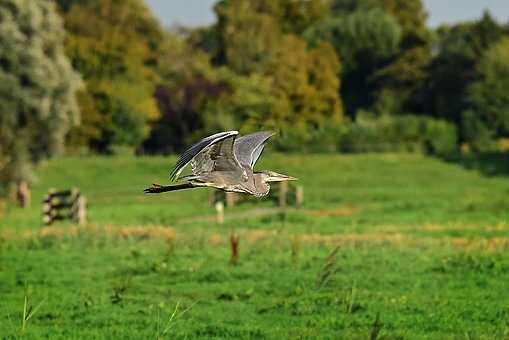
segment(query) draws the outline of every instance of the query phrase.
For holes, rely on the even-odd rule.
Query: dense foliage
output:
[[[0,51],[0,183],[29,182],[32,176],[32,165],[43,159],[54,155],[62,151],[66,134],[73,125],[79,122],[79,110],[74,93],[81,87],[81,78],[72,68],[65,54],[63,42],[65,34],[61,19],[58,15],[54,3],[48,0],[0,0],[0,40],[2,44]]]
[[[341,151],[348,152],[396,152],[401,151],[440,154],[448,153],[455,150],[457,141],[457,130],[454,125],[444,120],[434,119],[429,117],[412,115],[386,115],[375,117],[360,113],[357,120],[353,123],[348,123],[344,129],[344,133],[340,135],[339,144]]]
[[[173,113],[167,114],[157,123],[149,141],[159,140],[161,144],[145,143],[146,151],[177,151],[200,135],[222,128],[236,127],[246,132],[257,128],[274,129],[280,132],[276,147],[285,151],[357,151],[419,150],[433,153],[452,152],[463,142],[471,150],[481,151],[494,147],[496,139],[508,137],[504,124],[508,106],[505,100],[503,61],[491,66],[497,57],[484,56],[496,54],[504,61],[502,37],[509,37],[509,27],[497,23],[487,12],[480,20],[437,28],[434,32],[426,26],[426,13],[420,0],[351,1],[347,0],[321,1],[285,1],[222,0],[215,6],[218,22],[210,27],[188,30],[179,40],[188,50],[181,64],[200,63],[206,65],[208,77],[201,75],[199,87],[184,66],[170,78],[165,78],[163,90],[157,91],[161,109],[172,103]],[[179,109],[176,105],[183,98],[194,98],[193,110]],[[179,128],[181,133],[168,135],[184,118],[186,129]],[[499,67],[501,77],[489,77]],[[172,87],[176,92],[168,93]],[[413,136],[409,142],[408,133]]]
[[[502,63],[506,62],[501,55],[503,47],[495,48],[504,37],[509,37],[509,26],[503,26],[494,21],[490,14],[486,13],[479,21],[462,23],[452,26],[443,26],[437,30],[437,37],[434,43],[436,54],[429,67],[425,86],[421,93],[422,101],[416,109],[422,113],[444,118],[456,124],[460,132],[460,140],[478,150],[489,149],[497,138],[507,137],[507,132],[486,124],[486,116],[484,112],[493,110],[483,106],[488,102],[480,103],[481,98],[473,99],[474,92],[480,95],[482,84],[486,84],[487,79],[490,68],[499,68],[492,63]],[[501,86],[505,83],[503,70],[499,77],[491,76],[491,85]],[[498,61],[493,61],[493,54],[499,54],[502,58]],[[498,91],[497,98],[508,96]],[[503,110],[498,112],[496,116],[504,115]],[[486,94],[491,96],[489,89]],[[485,56],[490,53],[492,57]]]
[[[122,145],[137,146],[147,137],[150,128],[149,124],[159,117],[159,112],[153,95],[157,78],[155,71],[158,55],[158,50],[162,37],[162,30],[142,0],[99,0],[73,1],[59,0],[61,7],[64,11],[65,25],[68,32],[66,45],[67,51],[73,65],[83,76],[88,89],[79,98],[83,113],[83,125],[72,132],[71,138],[74,143],[91,146],[100,151],[109,151],[113,145]]]
[[[477,65],[478,79],[468,85],[466,99],[468,111],[463,112],[463,119],[465,138],[471,141],[476,148],[480,149],[489,144],[492,138],[500,135],[505,136],[509,136],[509,97],[508,93],[509,85],[509,36],[490,47],[485,53]]]
[[[452,151],[462,144],[465,150],[483,151],[495,148],[497,140],[509,137],[509,96],[507,92],[508,71],[509,27],[496,22],[487,12],[478,20],[430,29],[426,24],[426,13],[421,0],[329,0],[305,1],[283,0],[221,0],[214,5],[218,22],[208,27],[164,30],[142,0],[57,0],[67,31],[65,49],[72,64],[85,81],[86,87],[76,95],[82,116],[81,125],[69,130],[71,120],[53,119],[60,145],[65,132],[70,146],[101,152],[111,152],[122,146],[148,153],[175,153],[202,136],[223,129],[238,129],[244,132],[272,128],[280,133],[274,147],[284,151],[351,151],[418,150],[434,153]],[[15,38],[9,36],[2,42],[7,46],[1,68],[5,73],[16,66],[9,61],[17,47]],[[38,103],[36,110],[48,110],[48,102],[38,97],[50,92],[32,91],[32,95],[23,96],[25,102]],[[10,14],[13,8],[6,6],[4,25],[24,25],[25,17]],[[4,1],[27,11],[32,6],[48,6],[44,0],[32,1]],[[77,109],[55,108],[62,117]],[[68,86],[59,94],[74,93],[75,86]],[[43,34],[44,29],[33,26],[34,34]],[[61,33],[49,33],[56,42]],[[24,81],[22,88],[32,86]],[[54,86],[50,80],[43,86]],[[23,29],[22,35],[32,31]]]

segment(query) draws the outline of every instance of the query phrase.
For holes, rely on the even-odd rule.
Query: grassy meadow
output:
[[[304,207],[280,212],[270,200],[253,201],[227,209],[225,225],[216,225],[206,188],[151,196],[142,194],[142,189],[154,182],[166,184],[169,170],[175,159],[170,157],[69,157],[42,164],[33,191],[32,207],[25,211],[7,206],[0,218],[0,335],[5,338],[98,339],[196,338],[307,339],[501,339],[509,338],[509,181],[504,171],[494,171],[488,160],[478,163],[472,160],[446,161],[414,154],[356,155],[287,155],[266,153],[257,166],[296,176],[305,190]],[[40,201],[49,188],[67,188],[80,187],[89,202],[89,223],[81,227],[62,222],[49,227],[42,227]],[[233,231],[240,236],[240,256],[236,265],[230,265],[229,237]]]

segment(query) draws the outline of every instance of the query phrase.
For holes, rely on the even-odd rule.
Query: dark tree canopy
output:
[[[480,61],[477,67],[478,79],[472,83],[467,89],[466,110],[463,114],[464,139],[480,150],[489,145],[491,138],[485,138],[494,136],[501,137],[509,137],[509,98],[508,94],[509,84],[509,36],[499,42],[488,49]]]

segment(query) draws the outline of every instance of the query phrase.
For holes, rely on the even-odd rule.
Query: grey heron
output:
[[[267,195],[270,189],[269,182],[277,182],[295,180],[297,178],[266,170],[255,172],[253,168],[264,148],[266,141],[275,133],[266,131],[251,134],[239,137],[238,131],[227,131],[208,136],[190,147],[183,153],[170,174],[170,179],[182,183],[166,186],[155,184],[143,191],[147,193],[158,193],[200,187],[211,187],[230,192],[244,193],[260,197]],[[188,164],[191,164],[192,174],[187,176],[178,177]]]

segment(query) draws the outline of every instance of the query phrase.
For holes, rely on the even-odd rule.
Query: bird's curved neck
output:
[[[265,196],[269,193],[270,187],[270,185],[264,181],[261,173],[254,173],[253,176],[254,181],[253,181],[255,192],[255,196],[261,197]]]

